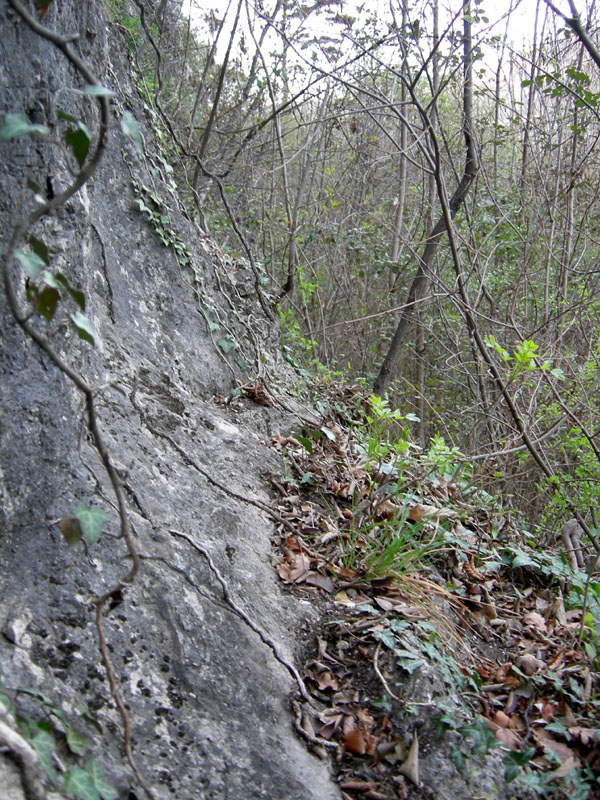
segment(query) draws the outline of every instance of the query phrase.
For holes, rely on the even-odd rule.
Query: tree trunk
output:
[[[446,220],[442,214],[427,238],[423,254],[409,290],[392,342],[374,383],[374,393],[381,396],[389,387],[393,369],[405,340],[416,304],[424,297],[428,287],[434,258],[440,239],[447,229]],[[450,218],[454,217],[466,197],[476,175],[478,167],[472,136],[472,56],[470,6],[470,0],[465,0],[463,7],[463,61],[464,79],[463,102],[463,126],[466,151],[464,172],[460,181],[448,203]],[[438,191],[442,185],[440,155],[433,135]],[[432,133],[432,123],[425,111],[420,109],[428,130]],[[413,97],[417,103],[418,99]]]

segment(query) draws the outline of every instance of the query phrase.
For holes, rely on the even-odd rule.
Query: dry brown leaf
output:
[[[573,756],[569,756],[559,767],[550,773],[546,777],[550,780],[554,780],[558,778],[562,778],[569,774],[571,771],[578,763],[577,759]]]
[[[545,667],[545,662],[539,659],[532,654],[524,654],[517,659],[516,666],[529,677]]]
[[[598,731],[594,729],[584,728],[576,726],[577,727],[570,727],[569,732],[574,738],[578,738],[585,745],[592,743],[599,743],[598,735]]]
[[[547,631],[547,626],[546,621],[542,615],[535,611],[526,613],[523,617],[523,621],[527,626],[539,631],[545,635]]]
[[[335,590],[335,586],[332,580],[328,577],[316,572],[311,571],[306,573],[299,579],[295,582],[300,582],[323,589],[326,593],[331,593]]]
[[[280,577],[285,583],[294,583],[308,571],[310,564],[310,558],[303,553],[289,554],[281,564],[277,565],[276,569]]]
[[[367,745],[362,731],[358,728],[355,728],[344,734],[344,748],[346,752],[350,752],[356,755],[365,755],[367,751]]]
[[[398,768],[399,772],[410,780],[415,786],[420,787],[419,770],[419,758],[418,735],[416,729],[413,735],[413,739],[405,762]]]
[[[504,728],[508,728],[510,724],[510,717],[502,711],[498,710],[494,715],[492,721],[500,727]]]
[[[345,780],[340,783],[340,788],[344,789],[357,791],[362,792],[368,791],[372,789],[376,789],[381,786],[381,782],[374,782],[355,780]]]
[[[573,752],[568,745],[555,739],[542,728],[532,729],[533,737],[537,744],[543,748],[552,750],[558,757],[563,764],[568,759],[573,757]],[[579,760],[575,758],[577,766],[579,764]]]

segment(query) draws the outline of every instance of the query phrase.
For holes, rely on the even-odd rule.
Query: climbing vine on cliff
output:
[[[27,336],[38,346],[65,377],[69,379],[84,398],[89,435],[111,484],[118,509],[120,532],[132,565],[108,590],[94,599],[96,626],[101,656],[108,678],[112,695],[122,719],[125,752],[132,771],[149,799],[154,800],[154,794],[146,782],[133,756],[128,712],[120,694],[103,628],[103,612],[107,602],[123,596],[124,589],[134,581],[139,569],[139,558],[133,539],[120,476],[111,459],[98,423],[96,404],[102,389],[89,383],[53,341],[54,330],[51,326],[61,303],[73,302],[77,310],[66,313],[80,338],[93,345],[95,336],[93,324],[85,315],[85,296],[62,271],[51,271],[50,248],[40,230],[43,220],[62,206],[81,189],[97,169],[104,153],[111,120],[109,101],[114,92],[102,85],[71,45],[76,37],[59,35],[38,21],[46,15],[48,3],[38,3],[38,20],[17,0],[9,0],[10,5],[28,27],[59,50],[70,63],[83,83],[83,88],[71,90],[94,101],[97,109],[98,121],[95,137],[84,122],[62,109],[57,109],[57,134],[72,162],[67,165],[73,180],[57,194],[50,183],[43,197],[42,188],[30,179],[27,183],[25,198],[19,209],[20,218],[13,229],[3,262],[3,277],[6,296],[13,318]],[[82,506],[61,520],[61,530],[68,544],[76,544],[82,536],[91,545],[97,540],[105,521],[105,514],[101,509]],[[49,126],[31,123],[24,114],[6,114],[0,133],[0,139],[6,141],[25,135],[49,137],[51,132]],[[139,133],[132,115],[123,115],[121,127],[139,146]],[[81,797],[81,774],[73,771],[65,788]]]

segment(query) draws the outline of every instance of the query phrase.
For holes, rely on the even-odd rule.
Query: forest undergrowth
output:
[[[430,797],[419,776],[419,761],[435,748],[446,748],[458,771],[467,774],[479,757],[494,751],[502,763],[509,796],[589,798],[600,795],[600,696],[598,684],[600,601],[599,577],[570,567],[572,557],[561,542],[540,545],[524,514],[483,489],[468,459],[437,435],[425,451],[411,442],[407,418],[382,399],[338,383],[329,383],[321,426],[300,428],[293,436],[275,436],[271,445],[284,457],[285,472],[270,477],[277,514],[283,519],[274,540],[276,572],[291,591],[319,605],[325,617],[319,631],[308,635],[302,655],[304,680],[316,705],[297,712],[301,731],[316,750],[335,749],[337,774],[344,799]]]

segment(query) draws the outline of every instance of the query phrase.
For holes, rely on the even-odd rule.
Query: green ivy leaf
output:
[[[65,140],[71,149],[76,160],[81,169],[88,154],[91,137],[86,127],[81,122],[76,129],[68,128],[65,134]]]
[[[94,345],[95,330],[92,322],[84,315],[80,312],[76,312],[70,315],[72,321],[77,330],[79,337],[87,341],[91,344]]]
[[[32,124],[26,115],[22,114],[17,114],[7,113],[4,122],[0,130],[0,140],[6,141],[18,136],[34,134],[35,133],[46,136],[50,134],[50,130],[47,126],[38,124]]]
[[[76,93],[83,94],[90,96],[99,97],[115,97],[115,92],[101,85],[97,84],[89,84],[82,90],[73,89]]]
[[[237,343],[231,339],[222,337],[223,338],[218,339],[217,344],[222,350],[226,354],[230,352],[233,349],[237,347]]]
[[[32,235],[30,235],[28,240],[29,244],[36,255],[40,257],[45,264],[48,265],[49,261],[48,249],[44,242],[43,242]]]
[[[40,256],[35,253],[26,253],[19,248],[13,251],[14,258],[18,260],[29,276],[32,280],[36,279],[40,271],[44,266],[44,262]]]
[[[74,795],[81,800],[100,800],[100,796],[91,776],[88,772],[77,766],[73,766],[69,771],[65,772],[64,777],[64,787],[66,792]]]
[[[93,545],[98,539],[101,533],[103,526],[107,519],[107,515],[102,509],[95,507],[88,508],[81,505],[75,509],[74,516],[79,520],[83,535],[89,545]]]
[[[47,321],[51,321],[55,313],[58,302],[60,298],[59,292],[54,288],[46,287],[39,295],[37,303],[37,310]]]
[[[514,751],[511,752],[502,760],[505,768],[505,779],[508,784],[519,776],[522,767],[528,764],[535,752],[535,748],[528,748],[522,752]]]
[[[140,155],[143,156],[143,140],[137,123],[133,115],[129,111],[125,111],[121,120],[121,128],[124,134],[131,138],[134,143],[137,150]]]
[[[79,755],[83,755],[87,749],[89,745],[86,739],[70,726],[69,725],[66,729],[67,744],[72,753]]]
[[[118,792],[109,784],[105,781],[100,768],[94,759],[92,759],[86,762],[85,767],[91,778],[95,787],[98,791],[103,800],[117,800],[118,796]]]
[[[67,291],[83,312],[85,309],[85,297],[82,291],[71,286],[67,278],[60,272],[53,274],[45,270],[44,275],[44,281],[46,285],[51,286],[57,289],[62,285]]]
[[[42,766],[51,781],[54,785],[58,785],[58,777],[52,759],[52,754],[56,745],[54,738],[46,731],[40,728],[33,737],[31,743],[35,750]]]
[[[58,108],[57,111],[57,117],[63,120],[73,123],[77,123],[77,119],[73,116],[62,109]]]

